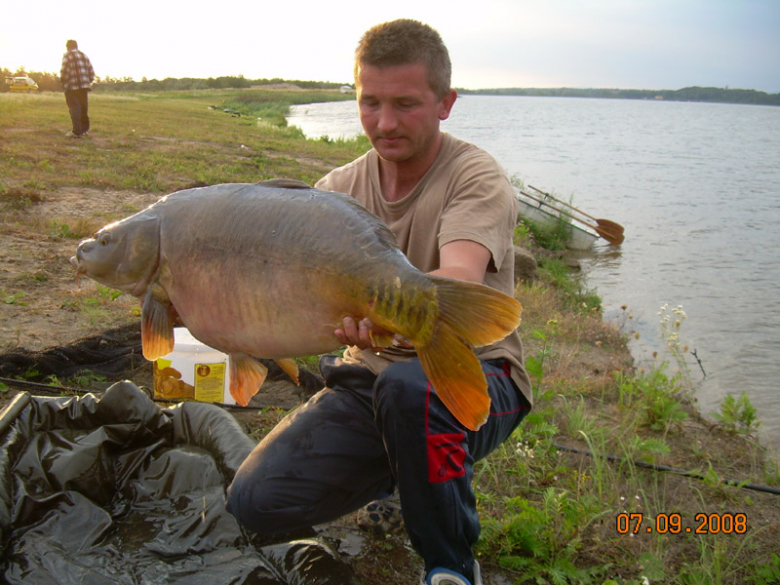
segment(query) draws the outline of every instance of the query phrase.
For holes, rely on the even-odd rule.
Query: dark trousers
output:
[[[72,123],[72,132],[76,135],[81,135],[87,132],[90,127],[90,123],[88,115],[88,98],[89,90],[85,88],[86,89],[68,90],[65,91],[65,96],[69,111]]]
[[[492,401],[489,421],[477,432],[465,430],[450,414],[429,383],[417,359],[392,364],[377,377],[365,368],[345,364],[333,356],[326,356],[319,364],[328,386],[282,420],[255,448],[239,469],[228,491],[227,509],[246,527],[263,535],[292,532],[338,518],[398,488],[405,526],[415,550],[424,558],[427,572],[436,567],[445,567],[471,576],[474,561],[472,547],[479,535],[480,525],[472,486],[473,464],[501,445],[531,408],[508,376],[508,368],[503,360],[483,362]]]

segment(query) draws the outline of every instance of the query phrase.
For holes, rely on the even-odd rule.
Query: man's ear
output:
[[[455,89],[451,89],[440,101],[439,119],[443,121],[444,120],[448,119],[451,112],[453,106],[457,98],[457,92]]]

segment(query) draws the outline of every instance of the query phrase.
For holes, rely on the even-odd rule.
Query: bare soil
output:
[[[47,194],[38,202],[19,204],[17,210],[5,211],[0,234],[0,293],[0,351],[18,347],[34,350],[66,344],[74,340],[129,321],[129,309],[139,303],[132,297],[125,294],[113,301],[101,296],[97,284],[85,278],[77,283],[75,271],[68,260],[75,252],[79,238],[66,235],[69,230],[88,221],[94,231],[114,219],[144,208],[158,199],[158,195],[123,192],[107,192],[90,189],[65,189]],[[101,311],[83,311],[92,307],[100,307]]]

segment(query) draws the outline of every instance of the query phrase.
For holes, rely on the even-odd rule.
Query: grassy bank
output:
[[[537,400],[534,410],[503,448],[477,466],[476,491],[484,528],[478,552],[488,578],[516,583],[676,584],[745,583],[761,585],[780,582],[780,559],[776,555],[780,529],[780,496],[739,484],[780,487],[779,467],[752,438],[757,423],[747,401],[724,404],[720,421],[703,419],[695,409],[695,393],[683,359],[685,313],[678,309],[660,311],[668,354],[658,356],[654,369],[635,373],[625,340],[632,334],[629,307],[621,324],[603,323],[596,294],[571,271],[563,255],[538,250],[532,231],[520,229],[517,241],[535,252],[541,265],[540,279],[519,285],[516,294],[525,307],[521,331]],[[281,125],[279,114],[290,103],[300,103],[306,93],[261,90],[119,95],[96,94],[91,97],[92,137],[78,141],[64,138],[70,122],[61,94],[0,95],[0,225],[34,243],[37,233],[51,245],[63,243],[66,250],[102,224],[140,209],[137,205],[111,206],[118,192],[132,192],[153,197],[184,187],[225,182],[251,182],[274,177],[289,177],[312,183],[335,166],[351,160],[369,148],[365,141],[305,141],[298,130]],[[98,317],[83,315],[95,332],[138,319],[134,301],[124,305],[107,290],[94,289],[94,303],[33,307],[32,290],[42,290],[64,275],[40,270],[8,286],[3,295],[10,320],[30,307],[40,312],[101,310]],[[92,198],[78,218],[37,214],[40,203],[67,193]],[[403,536],[384,541],[377,553],[404,549]],[[31,261],[21,247],[12,260],[18,265]],[[693,472],[695,477],[661,470],[661,466]],[[316,99],[338,98],[340,94],[318,92]],[[375,575],[382,576],[382,560],[378,560]]]
[[[62,94],[17,95],[3,94],[0,100],[1,157],[2,184],[6,190],[24,188],[45,192],[65,187],[81,187],[163,193],[195,184],[213,184],[219,182],[251,182],[274,177],[293,177],[313,183],[333,166],[356,156],[368,148],[367,143],[336,141],[304,141],[299,129],[286,127],[280,113],[306,93],[264,90],[226,91],[122,95],[96,93],[90,98],[91,139],[65,141],[62,136],[71,128]],[[314,96],[318,101],[343,98],[337,91],[317,91]]]

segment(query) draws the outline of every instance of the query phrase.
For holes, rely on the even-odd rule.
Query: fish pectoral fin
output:
[[[476,431],[486,422],[490,411],[490,398],[487,392],[487,383],[479,358],[474,354],[473,349],[451,331],[439,331],[434,333],[431,344],[421,348],[417,346],[417,352],[422,366],[437,395],[456,419],[468,429]]]
[[[297,364],[294,360],[287,358],[282,359],[274,360],[277,365],[293,380],[296,385],[300,386],[299,375],[299,369]]]
[[[256,359],[247,354],[239,353],[229,355],[230,393],[239,405],[243,406],[247,406],[252,397],[257,393],[265,380],[268,371],[266,367]]]
[[[167,302],[167,296],[162,289],[156,290],[152,287],[148,287],[143,303],[141,320],[142,348],[144,357],[151,361],[169,354],[174,350],[174,325],[170,302]]]

